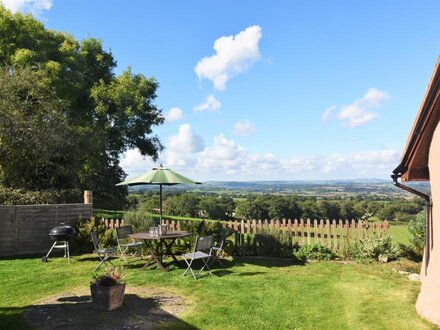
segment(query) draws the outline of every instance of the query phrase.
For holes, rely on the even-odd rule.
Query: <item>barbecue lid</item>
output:
[[[65,223],[60,223],[60,225],[51,229],[49,233],[49,235],[54,236],[59,235],[63,235],[72,236],[76,234],[76,233],[75,229],[70,226],[63,224]]]

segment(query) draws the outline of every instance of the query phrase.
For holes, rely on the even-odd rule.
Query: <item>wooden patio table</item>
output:
[[[176,257],[172,252],[171,249],[173,245],[178,238],[183,238],[192,235],[192,233],[187,231],[168,231],[164,234],[159,236],[153,236],[148,232],[141,232],[129,235],[132,239],[143,239],[147,247],[150,251],[152,257],[158,268],[163,271],[167,271],[167,269],[163,263],[163,256],[168,255],[172,257],[175,262],[179,262]],[[152,244],[152,241],[157,241],[159,242],[157,251],[155,250]],[[151,263],[148,259],[144,266],[144,267],[148,267]],[[167,249],[163,253],[163,245]]]

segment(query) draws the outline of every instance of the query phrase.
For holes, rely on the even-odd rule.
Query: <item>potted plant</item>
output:
[[[95,274],[90,285],[91,292],[92,304],[95,309],[110,311],[121,307],[123,303],[125,291],[125,282],[122,281],[125,276],[122,268],[112,268],[114,269],[106,268],[105,273],[98,275]]]

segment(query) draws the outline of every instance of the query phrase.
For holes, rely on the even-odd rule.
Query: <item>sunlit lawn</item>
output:
[[[394,272],[388,266],[335,262],[322,262],[303,265],[294,264],[291,260],[279,259],[236,258],[228,260],[223,269],[216,268],[213,276],[205,276],[197,280],[188,277],[182,278],[183,266],[172,266],[169,272],[165,273],[153,268],[146,269],[140,268],[140,261],[129,265],[126,279],[127,285],[158,288],[181,296],[187,304],[185,311],[179,315],[180,322],[168,325],[171,329],[189,327],[203,329],[427,329],[435,328],[415,314],[414,304],[419,290],[419,283],[411,282],[404,276]],[[97,263],[94,256],[86,255],[82,257],[74,257],[70,265],[62,258],[54,258],[43,264],[39,258],[0,260],[0,276],[2,280],[0,294],[0,329],[23,329],[26,325],[20,313],[24,308],[47,296],[64,292],[77,288],[87,288],[91,277],[91,271]]]
[[[391,223],[390,225],[389,234],[394,242],[396,243],[400,243],[408,245],[410,242],[410,234],[408,230],[408,225],[400,224],[399,225]]]

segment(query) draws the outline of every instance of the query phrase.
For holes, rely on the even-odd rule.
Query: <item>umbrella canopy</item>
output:
[[[185,177],[171,170],[160,165],[158,168],[154,168],[148,172],[126,180],[115,185],[117,186],[122,185],[128,185],[132,186],[150,184],[160,185],[160,221],[162,224],[162,186],[165,185],[188,184],[200,184],[200,182],[196,182]]]

